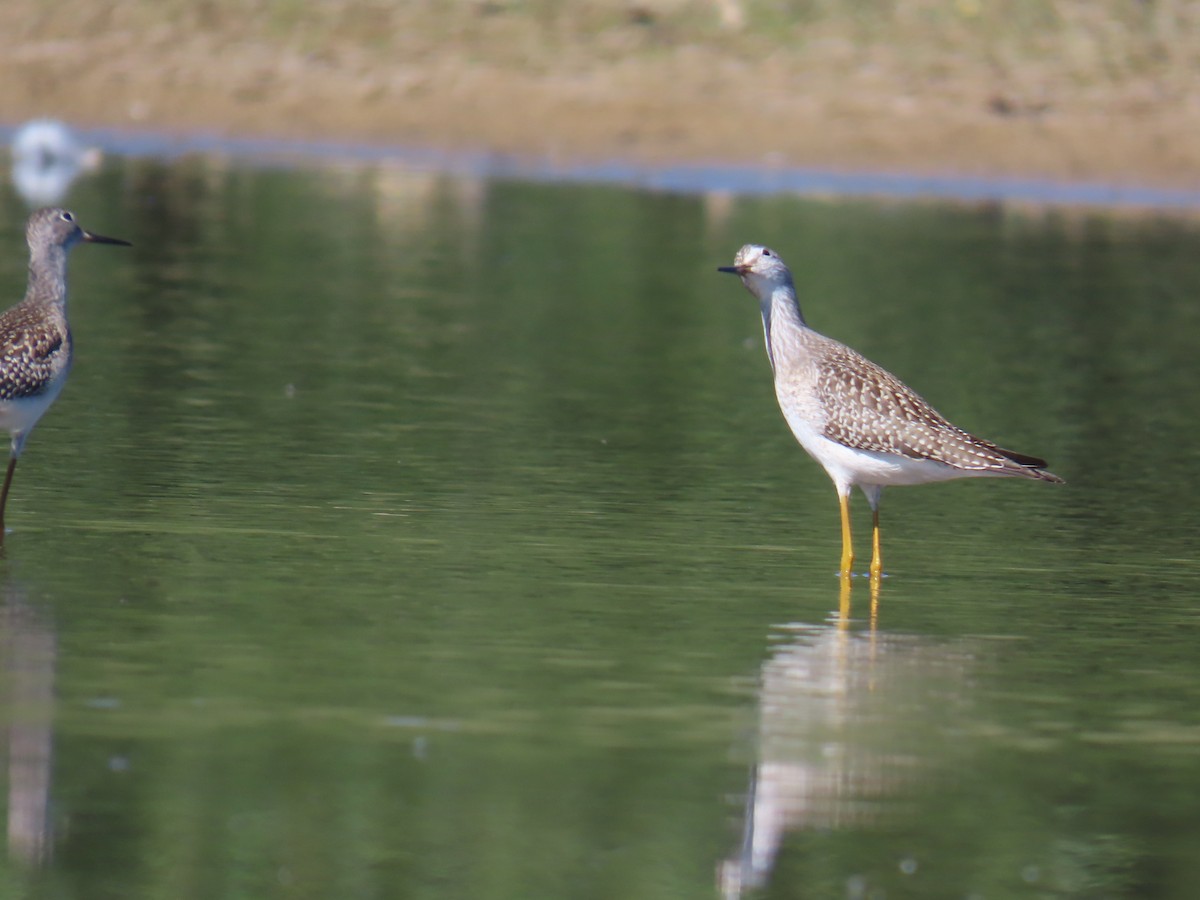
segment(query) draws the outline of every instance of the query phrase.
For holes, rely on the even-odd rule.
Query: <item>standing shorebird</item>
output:
[[[855,485],[863,491],[873,511],[872,579],[881,577],[879,502],[884,486],[920,484],[966,477],[1021,477],[1055,483],[1063,480],[1046,469],[1047,461],[1000,448],[953,425],[900,380],[852,349],[811,329],[803,319],[789,268],[772,249],[748,243],[737,252],[734,265],[717,270],[738,275],[747,289],[759,300],[768,356],[772,366],[778,403],[797,441],[821,464],[834,482],[840,501],[842,540],[841,575],[849,577],[854,561],[849,515],[849,495]]]
[[[45,208],[35,212],[27,219],[26,234],[30,255],[28,285],[24,300],[0,314],[0,428],[9,432],[11,439],[10,457],[0,496],[0,544],[4,538],[4,512],[16,464],[30,431],[60,393],[71,368],[73,353],[72,340],[67,317],[67,296],[66,273],[68,252],[79,241],[129,246],[129,242],[88,232],[79,227],[72,212],[57,208]]]

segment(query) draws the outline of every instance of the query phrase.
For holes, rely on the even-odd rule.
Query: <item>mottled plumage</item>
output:
[[[71,212],[57,208],[45,208],[32,213],[26,225],[26,237],[30,254],[28,286],[24,300],[0,315],[0,427],[11,435],[10,461],[0,495],[0,543],[4,535],[4,512],[15,466],[30,431],[60,393],[71,367],[73,348],[67,316],[66,268],[68,252],[78,241],[127,245],[125,241],[85,232],[77,223]]]
[[[879,576],[882,568],[879,550],[878,507],[883,486],[915,484],[966,477],[1011,476],[1059,483],[1063,480],[1045,469],[1045,460],[1003,449],[952,424],[907,385],[854,350],[807,327],[800,309],[789,269],[774,251],[758,245],[746,245],[739,250],[734,265],[719,270],[739,275],[747,288],[760,302],[767,352],[771,362],[779,405],[798,442],[825,468],[837,488],[842,508],[843,547],[842,572],[847,575],[853,562],[848,519],[848,495],[856,484],[865,493],[874,513],[872,575]]]
[[[69,327],[64,312],[54,304],[37,303],[31,304],[22,303],[4,312],[0,317],[0,401],[28,398],[45,392],[55,381],[69,370],[73,353]]]
[[[815,390],[826,415],[823,436],[850,448],[918,459],[934,460],[968,473],[1023,476],[1050,481],[1062,480],[1042,470],[1047,464],[1044,460],[1003,449],[952,424],[903,382],[849,347],[810,331],[812,350],[820,354],[824,362],[815,380]]]

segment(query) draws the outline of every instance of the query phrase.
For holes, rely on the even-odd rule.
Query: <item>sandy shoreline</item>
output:
[[[36,35],[17,16],[32,0],[15,0],[0,20],[0,120],[11,124],[48,114],[82,127],[120,127],[171,132],[377,143],[456,151],[483,151],[547,160],[711,163],[992,176],[1018,176],[1193,189],[1200,187],[1200,95],[1181,81],[1147,76],[1085,89],[1046,78],[1023,85],[1010,78],[988,78],[969,64],[947,77],[915,79],[899,67],[831,66],[777,55],[758,59],[708,46],[688,44],[601,61],[588,59],[547,69],[474,56],[470,46],[397,58],[352,48],[320,53],[251,36],[234,43],[210,33],[158,25],[158,30],[112,27],[91,32],[83,25],[44,24]]]

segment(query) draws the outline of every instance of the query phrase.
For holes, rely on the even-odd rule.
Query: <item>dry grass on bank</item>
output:
[[[0,6],[0,118],[10,121],[50,112],[83,123],[313,137],[333,135],[405,143],[483,147],[509,152],[817,163],[922,165],[1063,175],[1145,170],[1176,182],[1200,171],[1200,3],[1177,0],[710,0],[102,0],[8,0]]]
[[[18,41],[58,36],[87,38],[115,30],[141,35],[156,43],[205,35],[230,43],[258,42],[313,56],[342,53],[359,58],[384,57],[420,64],[449,54],[472,62],[545,72],[620,63],[633,54],[660,54],[691,46],[748,60],[785,52],[800,67],[806,58],[834,64],[885,63],[896,73],[931,77],[978,68],[1003,77],[1018,77],[1029,68],[1076,85],[1114,85],[1135,77],[1190,80],[1200,61],[1200,3],[1177,0],[915,0],[597,0],[310,0],[152,0],[44,3],[12,0],[9,12],[32,5],[40,11],[9,34]]]

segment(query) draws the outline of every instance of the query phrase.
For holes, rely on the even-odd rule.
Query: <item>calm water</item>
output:
[[[918,204],[717,197],[432,175],[372,166],[274,169],[211,160],[119,161],[75,187],[69,201],[89,228],[135,241],[134,249],[82,247],[71,262],[77,369],[26,447],[10,504],[2,609],[9,858],[0,870],[3,896],[131,898],[698,898],[731,895],[801,898],[1193,898],[1200,869],[1200,676],[1196,489],[1200,439],[1200,228],[1194,220]],[[809,321],[899,373],[960,425],[1049,460],[1068,485],[969,481],[885,493],[886,579],[876,599],[862,582],[839,595],[837,506],[828,477],[797,448],[775,406],[755,305],[736,281],[715,272],[748,239],[772,243],[793,264]],[[0,280],[12,300],[24,289],[23,206],[8,192],[0,201]],[[864,547],[870,521],[860,499],[855,524]]]

